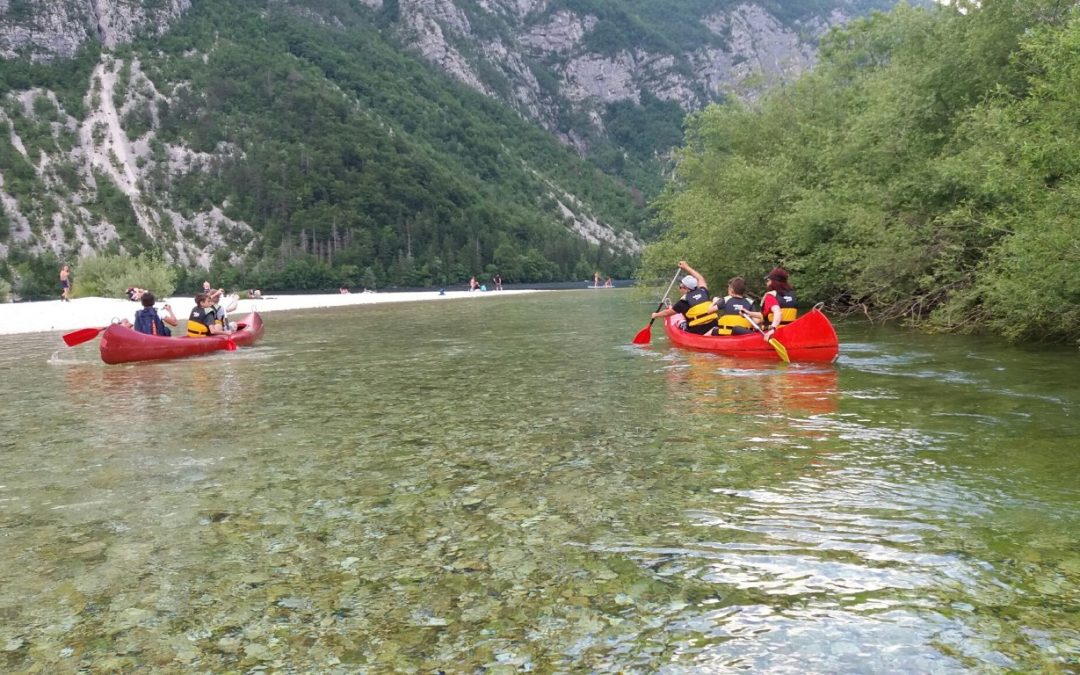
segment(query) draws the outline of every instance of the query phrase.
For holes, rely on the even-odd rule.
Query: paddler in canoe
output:
[[[652,313],[651,317],[664,319],[675,314],[681,314],[686,318],[685,331],[701,335],[707,335],[717,327],[718,316],[708,290],[706,281],[702,275],[688,265],[687,261],[680,261],[678,265],[680,269],[688,273],[680,280],[679,289],[682,294],[681,299],[671,306]]]
[[[165,304],[163,308],[165,315],[160,316],[154,306],[155,302],[155,297],[152,292],[144,290],[139,299],[143,308],[136,312],[133,329],[141,333],[169,337],[171,333],[170,327],[177,327],[178,321],[169,305]]]
[[[139,301],[143,308],[135,313],[135,319],[133,323],[125,318],[119,321],[120,325],[131,328],[137,332],[149,335],[167,337],[171,336],[170,326],[175,327],[179,324],[169,304],[163,305],[164,316],[159,315],[154,306],[156,299],[152,292],[140,288]]]
[[[716,330],[710,334],[723,336],[748,334],[754,332],[753,327],[743,314],[754,311],[754,301],[746,296],[746,283],[742,276],[737,276],[729,280],[726,297],[718,297],[713,299],[713,305],[710,309],[716,312],[718,316],[718,325]]]
[[[793,286],[789,283],[789,273],[782,267],[775,267],[765,279],[766,285],[766,292],[762,299],[762,307],[761,312],[750,311],[745,314],[757,322],[764,331],[764,340],[769,341],[780,326],[789,324],[796,320],[797,316],[796,298]]]
[[[206,337],[212,335],[228,334],[232,332],[218,321],[214,308],[214,298],[209,294],[201,292],[194,296],[195,306],[190,313],[187,323],[187,336],[192,337]]]

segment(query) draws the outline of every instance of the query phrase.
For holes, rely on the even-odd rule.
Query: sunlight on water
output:
[[[1073,353],[1024,353],[987,340],[924,336],[855,324],[838,324],[843,347],[837,365],[751,363],[671,349],[658,330],[646,347],[629,344],[651,309],[630,291],[555,293],[266,314],[267,335],[257,347],[174,362],[104,366],[93,342],[67,349],[56,334],[0,337],[0,365],[7,378],[0,415],[0,669],[16,672],[107,672],[144,669],[165,672],[787,672],[838,673],[1069,672],[1080,652],[1080,455],[1068,442],[1080,402],[1080,367]]]

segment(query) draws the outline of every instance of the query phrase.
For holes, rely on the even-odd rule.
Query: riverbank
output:
[[[132,320],[140,304],[129,300],[91,297],[74,299],[68,302],[57,300],[0,304],[0,334],[16,334],[74,330],[82,328],[105,326],[115,319],[125,318]],[[280,295],[270,294],[258,299],[241,298],[230,315],[239,316],[256,310],[262,313],[290,310],[338,307],[382,303],[464,299],[473,300],[539,291],[530,289],[483,292],[447,291],[441,296],[438,291],[299,295]],[[178,319],[184,320],[194,305],[192,297],[184,295],[159,300],[155,306],[161,309],[164,304],[170,304]]]

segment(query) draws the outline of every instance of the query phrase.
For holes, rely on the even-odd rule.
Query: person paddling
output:
[[[717,326],[717,314],[712,305],[712,301],[704,277],[690,266],[686,261],[680,261],[678,267],[688,273],[680,282],[679,287],[682,297],[670,307],[665,308],[651,314],[651,318],[664,318],[677,314],[682,314],[686,319],[685,330],[692,333],[703,335],[707,334]]]

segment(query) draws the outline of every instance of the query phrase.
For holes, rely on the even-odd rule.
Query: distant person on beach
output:
[[[151,291],[143,291],[140,299],[143,309],[136,311],[133,329],[139,332],[150,335],[171,336],[171,331],[168,326],[176,327],[178,322],[169,304],[165,304],[162,310],[166,312],[164,317],[159,316],[154,306],[155,302],[155,297]]]
[[[608,277],[605,282],[604,287],[607,288],[612,288],[613,286],[613,279],[610,277]]]
[[[247,295],[249,299],[256,299],[261,298],[261,290],[257,289],[249,289]]]
[[[135,287],[128,287],[125,293],[129,300],[137,302],[141,300],[142,295],[148,292],[147,290]]]
[[[701,335],[707,334],[717,326],[717,315],[711,306],[712,304],[705,279],[685,261],[680,261],[678,266],[688,274],[680,281],[679,288],[683,295],[676,303],[657,312],[652,313],[652,318],[666,318],[675,314],[682,314],[686,319],[686,323],[683,327],[686,331]]]
[[[594,274],[593,288],[597,288],[601,287],[600,274],[597,270]]]
[[[344,295],[345,294],[349,294],[352,292],[346,287],[343,287],[339,288],[339,293]]]
[[[494,287],[494,290],[499,291],[503,290],[502,285],[502,280],[500,274],[495,274],[492,279]]]
[[[60,270],[59,275],[61,292],[60,297],[61,301],[70,301],[70,268],[65,263]]]
[[[228,332],[217,322],[216,315],[213,306],[214,300],[210,295],[200,292],[194,296],[195,306],[190,313],[187,323],[187,336],[192,337],[205,337],[210,335],[225,334]]]
[[[469,279],[469,287],[470,291],[475,291],[479,290],[479,284],[474,276]]]

